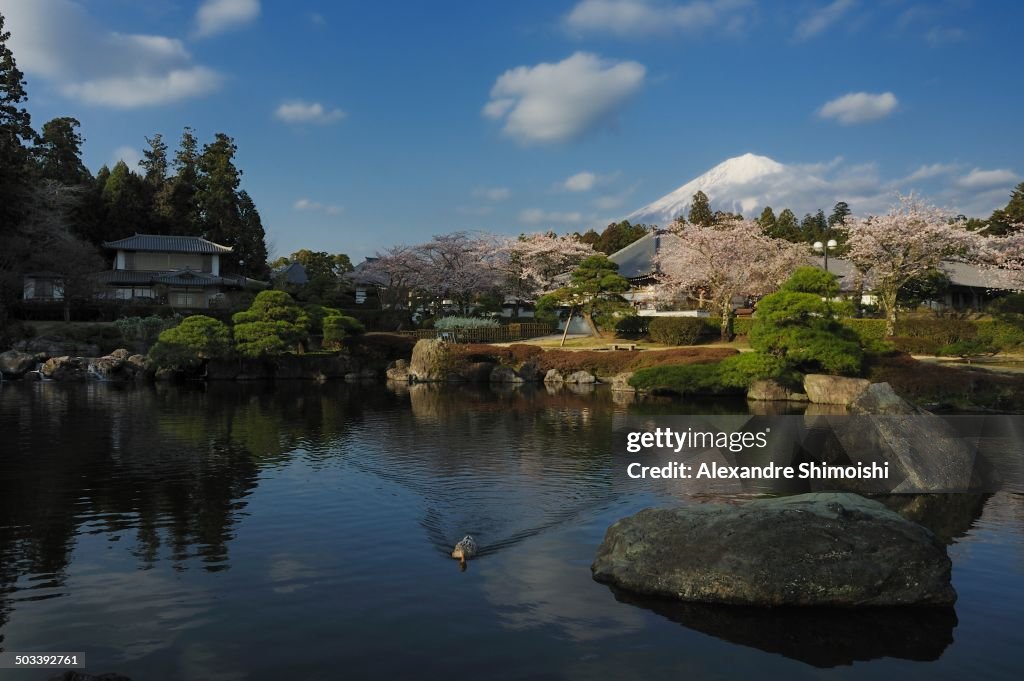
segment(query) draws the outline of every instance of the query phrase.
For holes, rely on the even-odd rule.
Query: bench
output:
[[[636,343],[611,343],[608,348],[612,351],[624,350],[629,351],[634,351],[638,348]]]

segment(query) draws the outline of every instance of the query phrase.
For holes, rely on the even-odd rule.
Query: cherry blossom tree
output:
[[[866,267],[872,287],[886,316],[886,335],[895,335],[897,318],[897,297],[901,288],[911,280],[938,267],[944,259],[975,259],[980,242],[977,235],[964,229],[962,223],[956,220],[951,213],[927,204],[913,194],[900,197],[898,201],[886,214],[847,221],[849,258],[859,268]]]
[[[1024,224],[1010,225],[1013,231],[1004,236],[991,237],[984,239],[979,248],[979,254],[978,258],[982,265],[992,272],[996,273],[1000,285],[1019,291],[1024,290]]]
[[[808,254],[805,245],[772,238],[764,234],[758,223],[750,220],[734,220],[711,226],[675,223],[669,233],[662,235],[656,263],[659,274],[659,289],[662,294],[677,295],[682,294],[708,303],[713,311],[722,316],[721,339],[731,340],[732,299],[739,295],[759,296],[771,293],[800,265],[807,264]]]
[[[452,300],[464,314],[474,299],[481,294],[496,289],[504,266],[504,257],[498,243],[488,235],[455,232],[436,236],[429,242],[413,246],[396,246],[378,254],[375,260],[368,264],[361,275],[362,279],[371,280],[387,292],[387,297],[392,305],[400,305],[412,294],[418,293],[431,299],[431,303],[437,308],[446,298]]]
[[[587,257],[596,254],[591,245],[582,242],[571,236],[559,236],[549,232],[532,234],[506,239],[500,244],[509,292],[521,299],[530,299],[556,288],[557,277],[573,270]]]

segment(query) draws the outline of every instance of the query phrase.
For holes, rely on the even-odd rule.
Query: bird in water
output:
[[[451,557],[460,561],[460,568],[464,570],[466,565],[466,561],[474,557],[477,552],[477,545],[472,536],[467,535],[457,543],[451,553]]]

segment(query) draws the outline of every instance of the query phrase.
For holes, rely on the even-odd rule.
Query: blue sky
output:
[[[191,125],[204,143],[220,130],[236,138],[244,185],[256,202],[277,255],[304,247],[363,256],[393,244],[420,242],[435,233],[467,228],[504,232],[599,229],[731,157],[752,151],[821,178],[792,208],[801,214],[845,197],[857,213],[877,210],[898,191],[921,190],[940,204],[976,216],[1003,205],[1023,172],[1019,29],[1024,22],[1024,3],[1011,1],[811,0],[580,0],[560,2],[290,2],[263,0],[148,0],[0,0],[18,65],[27,73],[34,124],[67,114],[81,120],[86,164],[93,170],[118,158],[137,159],[146,136],[160,131],[174,147],[183,126]]]

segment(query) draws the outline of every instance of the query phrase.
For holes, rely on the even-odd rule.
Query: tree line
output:
[[[238,146],[226,133],[218,133],[202,147],[192,128],[185,128],[173,156],[160,133],[147,138],[139,173],[120,160],[112,169],[104,165],[94,176],[82,161],[83,138],[77,118],[65,116],[48,121],[36,132],[25,104],[28,99],[25,79],[8,44],[11,32],[4,30],[4,17],[0,13],[0,244],[0,326],[11,303],[20,297],[24,273],[35,271],[53,271],[65,277],[65,299],[70,299],[87,287],[89,275],[106,268],[100,249],[101,243],[129,236],[137,232],[201,236],[235,249],[222,263],[223,272],[265,279],[268,273],[265,233],[257,207],[248,193],[240,188],[242,171],[234,164]]]

